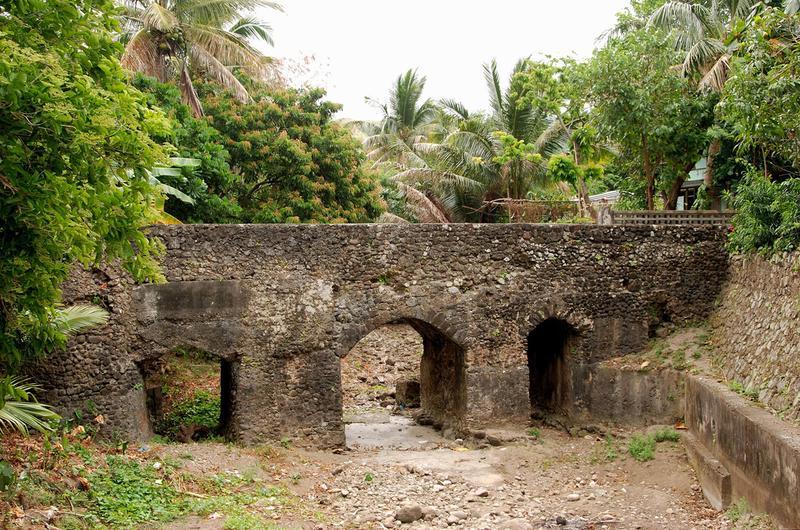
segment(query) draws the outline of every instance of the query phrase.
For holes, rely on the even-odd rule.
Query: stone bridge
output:
[[[387,323],[406,322],[423,336],[424,348],[420,374],[423,409],[439,424],[459,431],[528,418],[536,407],[573,417],[589,414],[613,393],[593,376],[592,367],[609,358],[641,350],[654,326],[665,320],[683,324],[708,317],[728,270],[722,227],[609,227],[582,225],[264,225],[234,226],[188,225],[156,227],[150,231],[167,246],[163,266],[168,283],[134,286],[128,277],[109,269],[77,272],[64,290],[67,302],[99,302],[113,313],[108,325],[75,338],[66,352],[54,355],[39,369],[50,399],[64,412],[75,410],[103,413],[107,430],[142,439],[151,433],[143,376],[149,363],[178,347],[197,347],[218,357],[221,363],[223,415],[229,437],[249,443],[289,438],[301,445],[330,447],[344,444],[340,360],[365,334]],[[630,408],[638,405],[621,399],[601,406]]]

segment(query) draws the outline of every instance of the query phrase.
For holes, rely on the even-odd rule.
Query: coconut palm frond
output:
[[[166,82],[169,77],[166,63],[161,55],[158,51],[157,46],[150,33],[145,30],[141,30],[134,34],[126,46],[121,61],[122,66],[131,71],[140,72],[144,74],[155,78],[162,82]]]
[[[185,29],[186,39],[191,43],[190,48],[200,47],[227,68],[240,67],[255,69],[263,68],[265,64],[264,56],[248,44],[241,36],[222,29],[210,26],[194,25]]]
[[[720,58],[727,54],[727,49],[723,43],[716,39],[708,38],[703,38],[696,42],[687,52],[683,65],[683,74],[689,74],[693,72],[705,71],[711,65],[718,62]]]
[[[278,11],[284,11],[281,3],[263,0],[174,0],[174,11],[181,20],[187,23],[209,24],[221,27],[233,23],[243,13],[249,13],[261,8],[266,8]]]
[[[204,114],[202,104],[196,91],[187,67],[181,69],[179,85],[182,97],[182,101],[190,108],[194,117],[202,117]]]
[[[452,99],[443,99],[438,102],[446,112],[450,113],[463,120],[467,120],[470,119],[470,113],[468,109],[461,103]]]
[[[238,20],[228,31],[247,39],[261,40],[271,46],[275,46],[272,37],[272,27],[254,17],[245,17]]]
[[[711,11],[705,6],[701,4],[687,1],[668,1],[656,10],[651,16],[649,21],[649,25],[669,30],[677,27],[681,29],[681,33],[695,39],[700,39],[703,35],[706,27],[710,22],[713,15]]]
[[[548,159],[554,155],[563,152],[569,139],[569,133],[561,119],[557,119],[552,121],[545,131],[542,132],[535,142],[536,151],[542,155],[544,159]]]
[[[415,168],[406,170],[395,175],[394,179],[401,182],[408,183],[427,183],[433,187],[442,188],[449,188],[461,191],[472,191],[481,189],[483,187],[481,183],[473,179],[460,175],[446,171],[442,171],[428,168]]]
[[[204,48],[200,46],[193,46],[190,50],[190,57],[192,62],[193,68],[200,70],[201,72],[227,89],[232,91],[237,100],[246,103],[251,100],[249,93],[244,86],[229,69],[212,54]]]
[[[100,307],[89,305],[74,305],[57,309],[52,324],[55,329],[62,333],[70,335],[87,328],[105,324],[108,320],[110,314]]]
[[[10,429],[26,434],[32,429],[41,432],[46,432],[52,430],[49,424],[50,421],[59,419],[59,415],[54,412],[48,405],[40,403],[35,399],[33,392],[38,391],[39,387],[23,379],[8,377],[0,381],[0,391],[2,395],[0,401],[0,433]]]
[[[399,182],[398,187],[405,197],[407,205],[421,224],[441,223],[446,224],[450,222],[446,214],[426,195],[415,188]]]
[[[163,6],[158,2],[151,2],[143,12],[141,16],[142,21],[146,28],[152,30],[156,30],[163,33],[171,32],[179,26],[179,19],[174,13],[167,8]]]
[[[762,3],[762,0],[734,0],[731,9],[732,14],[736,17],[740,19],[745,19],[752,13],[754,9],[758,4]]]
[[[383,212],[375,221],[376,224],[411,224],[411,222],[397,215],[386,212]]]
[[[726,54],[722,54],[717,60],[702,77],[700,83],[700,87],[705,87],[717,92],[721,92],[727,80],[730,69],[730,55]]]
[[[489,99],[490,107],[495,115],[501,115],[504,111],[504,99],[496,60],[493,60],[489,63],[483,65],[484,76],[489,92]]]

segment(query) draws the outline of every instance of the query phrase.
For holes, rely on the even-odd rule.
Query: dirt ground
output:
[[[722,529],[735,527],[725,514],[714,511],[705,501],[679,441],[658,443],[654,461],[638,462],[626,453],[631,431],[611,430],[606,437],[571,438],[567,433],[541,428],[535,438],[526,431],[490,431],[485,434],[498,444],[481,449],[469,449],[460,442],[444,440],[431,428],[414,425],[408,418],[374,414],[366,422],[348,425],[348,450],[338,454],[287,448],[276,449],[265,461],[263,452],[214,443],[162,446],[154,449],[167,459],[188,452],[193,457],[185,463],[187,472],[198,474],[256,474],[262,480],[287,487],[296,501],[275,508],[275,528],[329,529],[342,528],[421,528],[510,529],[564,528],[569,529],[660,529],[669,528]],[[214,518],[190,518],[165,527],[173,529],[223,529],[226,517],[219,514]],[[403,511],[423,517],[406,525],[397,521]]]

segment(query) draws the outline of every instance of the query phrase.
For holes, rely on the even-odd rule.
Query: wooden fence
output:
[[[611,210],[605,215],[600,215],[598,221],[601,224],[626,225],[729,225],[735,212],[703,211],[619,211]]]

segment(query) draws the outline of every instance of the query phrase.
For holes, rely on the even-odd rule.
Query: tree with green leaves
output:
[[[142,94],[130,87],[119,60],[123,47],[114,39],[119,29],[112,0],[28,0],[0,5],[0,363],[8,372],[23,362],[65,344],[67,334],[58,326],[60,289],[75,261],[89,267],[103,260],[117,260],[139,280],[161,278],[154,256],[160,248],[140,230],[157,218],[154,203],[159,194],[149,183],[147,171],[167,158],[150,136],[169,128],[164,115],[148,108]]]
[[[789,176],[800,176],[800,80],[800,14],[786,14],[780,9],[764,8],[753,20],[740,37],[740,45],[731,58],[731,76],[726,84],[718,110],[718,114],[727,127],[731,129],[739,147],[739,153],[761,169],[765,177],[780,179]]]
[[[377,122],[365,122],[360,124],[365,136],[364,145],[368,158],[378,165],[394,165],[402,169],[413,167],[421,167],[425,164],[416,151],[417,145],[428,140],[427,134],[435,113],[435,104],[429,99],[423,99],[426,78],[418,74],[416,70],[408,70],[397,78],[391,90],[388,102],[384,103],[370,100],[380,111],[383,117]]]
[[[227,139],[205,119],[193,117],[190,108],[182,102],[180,91],[172,84],[159,83],[156,79],[137,74],[133,84],[146,95],[151,107],[163,109],[172,123],[171,129],[155,139],[163,144],[174,146],[174,155],[196,161],[196,167],[178,167],[162,169],[158,178],[162,185],[167,185],[189,197],[190,202],[168,194],[165,206],[166,213],[183,222],[192,223],[241,223],[241,208],[236,201],[236,191],[240,178],[230,168],[230,154],[225,147]]]
[[[641,29],[619,38],[612,38],[606,47],[596,52],[590,62],[588,76],[593,81],[589,97],[594,121],[600,133],[606,136],[617,148],[621,157],[629,159],[633,176],[644,179],[645,201],[647,209],[654,209],[659,187],[665,208],[674,210],[681,185],[706,147],[707,130],[713,122],[713,95],[698,93],[688,79],[670,69],[678,55],[666,45],[665,35]]]
[[[185,103],[189,106],[196,117],[204,113],[193,83],[193,77],[198,76],[215,81],[231,91],[240,102],[250,101],[248,91],[235,75],[234,68],[245,69],[252,77],[261,77],[270,60],[249,43],[252,38],[272,45],[271,28],[265,23],[245,13],[258,8],[280,9],[280,4],[265,0],[123,0],[123,9],[125,53],[122,58],[123,67],[155,78],[162,82],[177,81]]]
[[[491,202],[500,199],[524,199],[533,188],[547,186],[547,161],[552,155],[563,151],[566,141],[566,131],[557,119],[558,97],[558,82],[550,65],[524,58],[515,65],[507,87],[503,88],[496,62],[485,65],[484,72],[489,94],[490,114],[486,116],[471,114],[460,104],[447,100],[439,102],[445,113],[455,119],[455,125],[439,128],[450,131],[437,143],[420,143],[416,150],[426,165],[419,167],[409,168],[397,175],[396,179],[419,190],[429,191],[446,209],[445,216],[452,219],[492,221],[497,219]]]
[[[674,38],[674,47],[684,53],[680,68],[685,75],[698,79],[699,88],[722,92],[730,74],[731,57],[739,45],[739,36],[749,22],[756,8],[763,3],[762,0],[671,0],[666,2],[651,15],[650,22],[652,26],[670,31]],[[715,184],[715,162],[722,148],[723,139],[720,130],[711,136],[707,152],[707,167],[704,178],[704,186],[710,200],[712,208],[719,208],[721,204],[719,193]]]
[[[321,89],[271,89],[257,85],[250,86],[253,102],[243,103],[213,84],[199,86],[210,122],[226,139],[225,146],[230,155],[230,167],[240,177],[235,191],[243,222],[267,223],[302,222],[332,223],[367,222],[378,216],[382,210],[376,179],[362,167],[363,152],[350,133],[331,119],[340,106],[324,100],[325,92]]]

